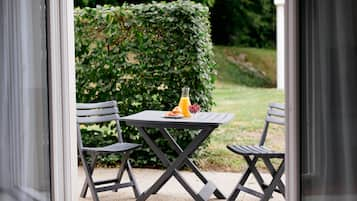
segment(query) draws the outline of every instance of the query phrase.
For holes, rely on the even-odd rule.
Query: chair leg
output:
[[[230,195],[227,200],[230,201],[235,201],[238,196],[240,192],[240,188],[239,187],[244,185],[248,179],[250,174],[252,173],[251,170],[252,168],[250,167],[254,167],[259,158],[256,157],[252,159],[254,160],[249,160],[248,167],[247,169],[242,176],[240,180]]]
[[[252,162],[252,158],[251,160],[249,156],[244,156],[244,157],[246,161],[249,165],[249,167],[251,170],[251,171],[259,185],[263,192],[265,190],[266,186],[264,183],[264,181],[262,177],[255,166],[255,165],[257,161],[254,164],[250,165]],[[258,159],[256,156],[255,159],[256,157],[258,161]]]
[[[86,182],[84,186],[87,184],[90,190],[92,195],[92,199],[95,201],[99,201],[99,200],[92,177],[93,169],[95,168],[91,168],[87,163],[84,156],[84,154],[80,149],[80,157],[83,164],[84,171],[86,176]],[[93,163],[90,165],[93,166]],[[94,157],[93,155],[92,157]]]
[[[127,152],[122,155],[121,165],[117,174],[117,184],[119,184],[121,182],[123,174],[125,170],[127,165],[127,161],[129,157],[130,153],[131,152]],[[117,188],[112,191],[116,192],[118,191],[118,188]]]
[[[91,163],[89,167],[90,167],[89,172],[90,176],[92,177],[94,170],[97,158],[97,156],[94,152],[94,154],[92,154]],[[83,198],[85,198],[87,194],[88,188],[88,186],[89,188],[88,183],[86,179],[85,181],[82,188],[80,196]]]
[[[129,160],[128,159],[126,163],[127,163],[126,167],[127,165],[127,170],[129,178],[133,185],[132,187],[136,198],[138,198],[140,194],[140,189],[139,191],[138,185],[135,178],[134,174],[132,172],[132,168]]]
[[[274,178],[277,173],[277,172],[271,162],[268,158],[263,158],[263,160],[268,169],[272,176]],[[277,186],[279,191],[280,189],[281,194],[285,197],[285,186],[281,179],[279,179]]]
[[[273,179],[270,184],[265,190],[264,193],[264,197],[260,200],[263,201],[268,201],[271,197],[274,190],[281,180],[281,178],[284,172],[285,161],[284,158],[280,165],[275,175],[273,175]]]
[[[122,155],[122,164],[118,172],[117,177],[117,182],[118,184],[121,183],[122,178],[125,170],[127,171],[130,181],[131,182],[133,186],[132,187],[136,198],[140,195],[140,191],[139,191],[137,183],[133,174],[132,171],[131,165],[129,161],[129,157],[131,153],[132,152],[127,152]],[[117,188],[112,191],[117,192],[118,190],[118,188]]]

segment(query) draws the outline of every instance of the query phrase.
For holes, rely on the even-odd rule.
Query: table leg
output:
[[[144,139],[150,147],[159,158],[161,160],[165,161],[164,164],[168,165],[168,168],[152,186],[138,197],[137,201],[143,201],[147,199],[150,195],[158,191],[162,186],[164,184],[174,175],[178,180],[193,197],[196,200],[201,201],[205,200],[198,195],[200,194],[195,194],[191,187],[187,184],[179,174],[177,170],[185,161],[201,144],[209,135],[216,127],[208,127],[202,130],[192,141],[186,148],[183,152],[179,154],[178,158],[170,164],[170,163],[165,155],[150,138],[144,128],[138,127],[139,132],[141,133]]]
[[[170,162],[166,156],[157,145],[158,144],[155,144],[147,134],[145,129],[141,130],[141,132],[146,132],[144,133],[146,134],[142,133],[144,139],[157,156],[160,159],[164,166],[169,167],[171,163]],[[171,176],[170,177],[173,175],[178,181],[185,189],[189,194],[197,200],[198,200],[197,195],[192,189],[192,188],[180,174],[176,169],[175,170]],[[162,183],[161,184],[156,190],[153,194],[154,194],[159,190],[160,190],[163,185],[168,181],[168,179]]]
[[[168,129],[161,128],[160,131],[161,133],[166,139],[169,143],[170,147],[178,154],[180,154],[184,151],[183,150],[180,146],[170,134],[167,130]],[[209,183],[208,182],[208,181],[200,171],[196,165],[188,158],[186,158],[184,164],[186,164],[189,168],[193,169],[192,170],[201,181],[205,184]],[[215,196],[219,199],[225,199],[225,197],[221,191],[217,188],[214,193]],[[181,168],[180,166],[179,170]]]

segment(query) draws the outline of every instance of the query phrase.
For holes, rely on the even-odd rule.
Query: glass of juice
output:
[[[181,97],[179,102],[179,106],[181,109],[184,116],[185,117],[191,117],[191,114],[189,110],[189,106],[191,105],[189,97],[189,92],[190,88],[188,87],[184,87],[183,86],[182,91]]]

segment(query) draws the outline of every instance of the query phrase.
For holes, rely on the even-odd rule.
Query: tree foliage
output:
[[[107,5],[105,4],[116,6],[120,6],[124,4],[125,3],[130,3],[134,4],[143,3],[150,3],[156,1],[154,0],[74,0],[74,3],[75,7],[82,7],[80,8],[89,7],[96,7],[96,5]],[[204,5],[211,7],[214,5],[215,1],[216,0],[193,0],[194,2],[201,3]],[[168,2],[174,1],[172,0],[165,0]]]
[[[226,45],[232,45],[263,48],[274,48],[276,39],[276,30],[275,26],[276,22],[275,7],[273,0],[194,0],[194,1],[211,7],[211,18],[213,43],[217,44]],[[120,6],[124,3],[149,3],[154,0],[75,0],[75,7],[96,7],[96,5],[103,5],[108,4],[116,6]],[[166,1],[175,1],[173,0],[163,0]]]
[[[275,6],[273,0],[218,0],[211,10],[211,17],[213,41],[216,44],[245,46],[248,47],[258,47],[271,48],[275,47],[276,29],[276,15]]]

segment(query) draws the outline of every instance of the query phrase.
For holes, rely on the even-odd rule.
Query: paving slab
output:
[[[190,201],[194,200],[190,196],[176,180],[175,178],[171,178],[156,195],[152,195],[147,201]],[[220,190],[227,196],[229,195],[238,181],[242,173],[218,172],[202,172],[209,180],[213,181]],[[141,192],[145,190],[155,182],[160,177],[164,170],[150,169],[134,169],[134,173],[136,177]],[[130,188],[119,189],[118,192],[105,192],[99,193],[99,197],[100,201],[136,201],[131,187]],[[100,180],[114,178],[118,169],[110,168],[96,168],[94,174],[95,180]],[[186,171],[182,171],[180,172],[183,176],[197,192],[203,187],[202,183],[192,172]],[[79,193],[85,178],[84,173],[82,168],[78,168],[78,191]],[[260,201],[255,197],[251,196],[244,193],[241,193],[237,201]],[[258,190],[260,189],[255,182],[255,179],[251,176],[248,182],[248,186]],[[280,194],[274,193],[271,201],[283,201],[284,199]],[[79,201],[92,201],[89,190],[86,198],[79,198]],[[271,177],[267,174],[262,175],[266,181],[270,181]],[[213,195],[210,200],[214,201],[220,199],[216,199]],[[127,175],[125,174],[123,180],[128,181]]]

